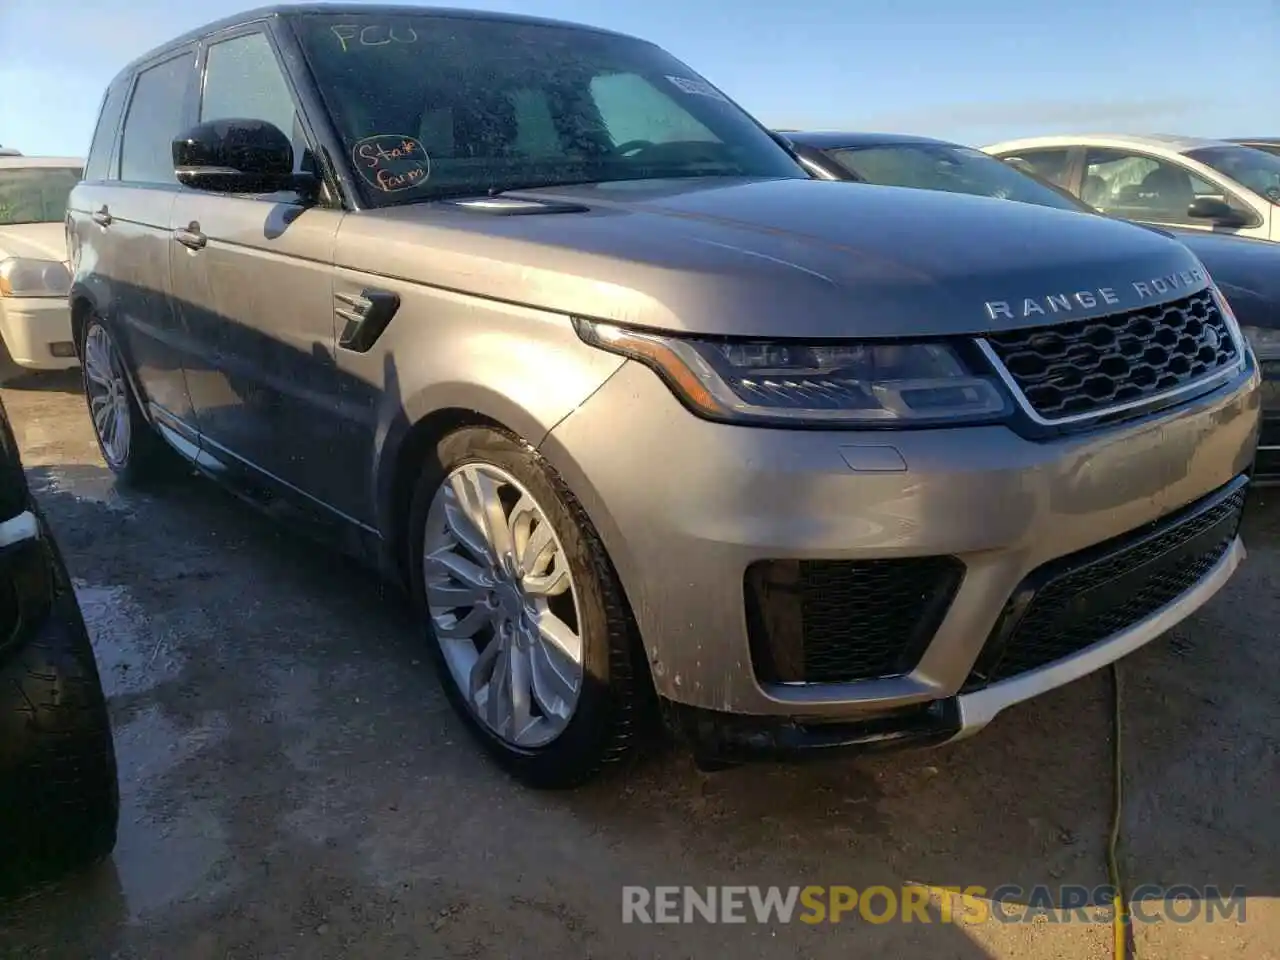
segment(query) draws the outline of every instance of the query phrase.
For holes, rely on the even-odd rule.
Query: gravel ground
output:
[[[1103,884],[1109,804],[1109,690],[1105,674],[1093,676],[1005,714],[981,736],[945,749],[792,767],[755,766],[704,777],[677,751],[655,749],[622,775],[572,794],[545,795],[517,789],[480,755],[444,702],[404,604],[361,570],[280,530],[200,479],[146,497],[117,490],[95,449],[75,376],[57,376],[3,392],[33,485],[68,559],[108,689],[121,769],[123,811],[118,849],[108,864],[0,910],[0,957],[182,960],[482,957],[772,957],[1087,958],[1111,956],[1111,930],[1101,923],[999,923],[912,923],[623,925],[622,884],[961,885]],[[1123,864],[1131,883],[1245,886],[1246,921],[1138,924],[1135,943],[1141,958],[1280,958],[1280,760],[1280,496],[1255,496],[1245,534],[1251,558],[1226,590],[1187,624],[1124,661],[1127,787]]]

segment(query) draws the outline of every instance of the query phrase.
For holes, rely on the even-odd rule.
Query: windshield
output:
[[[377,15],[307,16],[294,21],[299,40],[369,202],[378,205],[560,183],[683,177],[807,178],[805,172],[753,120],[689,68],[648,42],[588,30],[475,18]]]
[[[1275,204],[1280,205],[1280,157],[1257,149],[1243,146],[1219,146],[1188,151],[1186,155],[1190,158],[1206,165]]]
[[[834,149],[830,154],[839,164],[869,183],[976,195],[1036,204],[1060,209],[1080,211],[1090,208],[1057,192],[982,151],[957,145],[910,142]]]
[[[77,167],[0,167],[0,226],[30,223],[60,222],[65,219],[69,192],[81,178],[82,170]]]

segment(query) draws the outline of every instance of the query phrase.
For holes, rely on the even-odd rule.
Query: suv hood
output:
[[[0,226],[0,260],[12,257],[62,261],[67,261],[66,234],[65,224],[60,221],[52,223],[31,223]]]
[[[938,192],[809,180],[715,180],[639,181],[514,192],[497,199],[531,201],[517,214],[492,212],[493,200],[469,208],[466,201],[416,204],[352,214],[341,225],[335,250],[339,265],[563,313],[687,333],[769,337],[869,337],[976,334],[1112,313],[1184,295],[1206,284],[1198,260],[1179,242],[1120,221],[993,199]]]

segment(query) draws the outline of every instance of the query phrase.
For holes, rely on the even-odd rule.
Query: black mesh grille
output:
[[[914,667],[942,621],[964,575],[964,565],[953,556],[864,561],[767,561],[754,564],[747,571],[745,584],[753,663],[761,682],[845,683],[907,673]]]
[[[1236,536],[1245,500],[1245,483],[1237,482],[1228,491],[1147,530],[1126,536],[1118,541],[1054,563],[1033,574],[1008,604],[969,682],[970,687],[1006,679],[1076,653],[1143,620],[1194,586],[1222,557]]]
[[[1117,405],[1146,399],[1193,382],[1237,361],[1239,354],[1212,294],[1207,289],[1192,296],[1165,304],[1090,320],[1072,321],[1051,326],[989,335],[988,342],[1037,414],[1047,420],[1099,413]]]

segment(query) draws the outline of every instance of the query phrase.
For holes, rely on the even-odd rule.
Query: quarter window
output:
[[[257,120],[272,123],[293,141],[295,173],[302,168],[306,147],[292,94],[269,41],[264,33],[253,33],[213,44],[207,51],[205,77],[200,109],[200,122],[232,118]]]
[[[189,52],[143,71],[139,74],[127,115],[122,139],[120,179],[124,181],[163,184],[175,183],[172,156],[172,140],[181,133],[187,84],[194,68],[194,52]]]
[[[1061,187],[1068,188],[1069,162],[1069,149],[1063,148],[1027,151],[1014,154],[1005,154],[1001,156],[1002,160],[1012,166],[1030,173]]]

